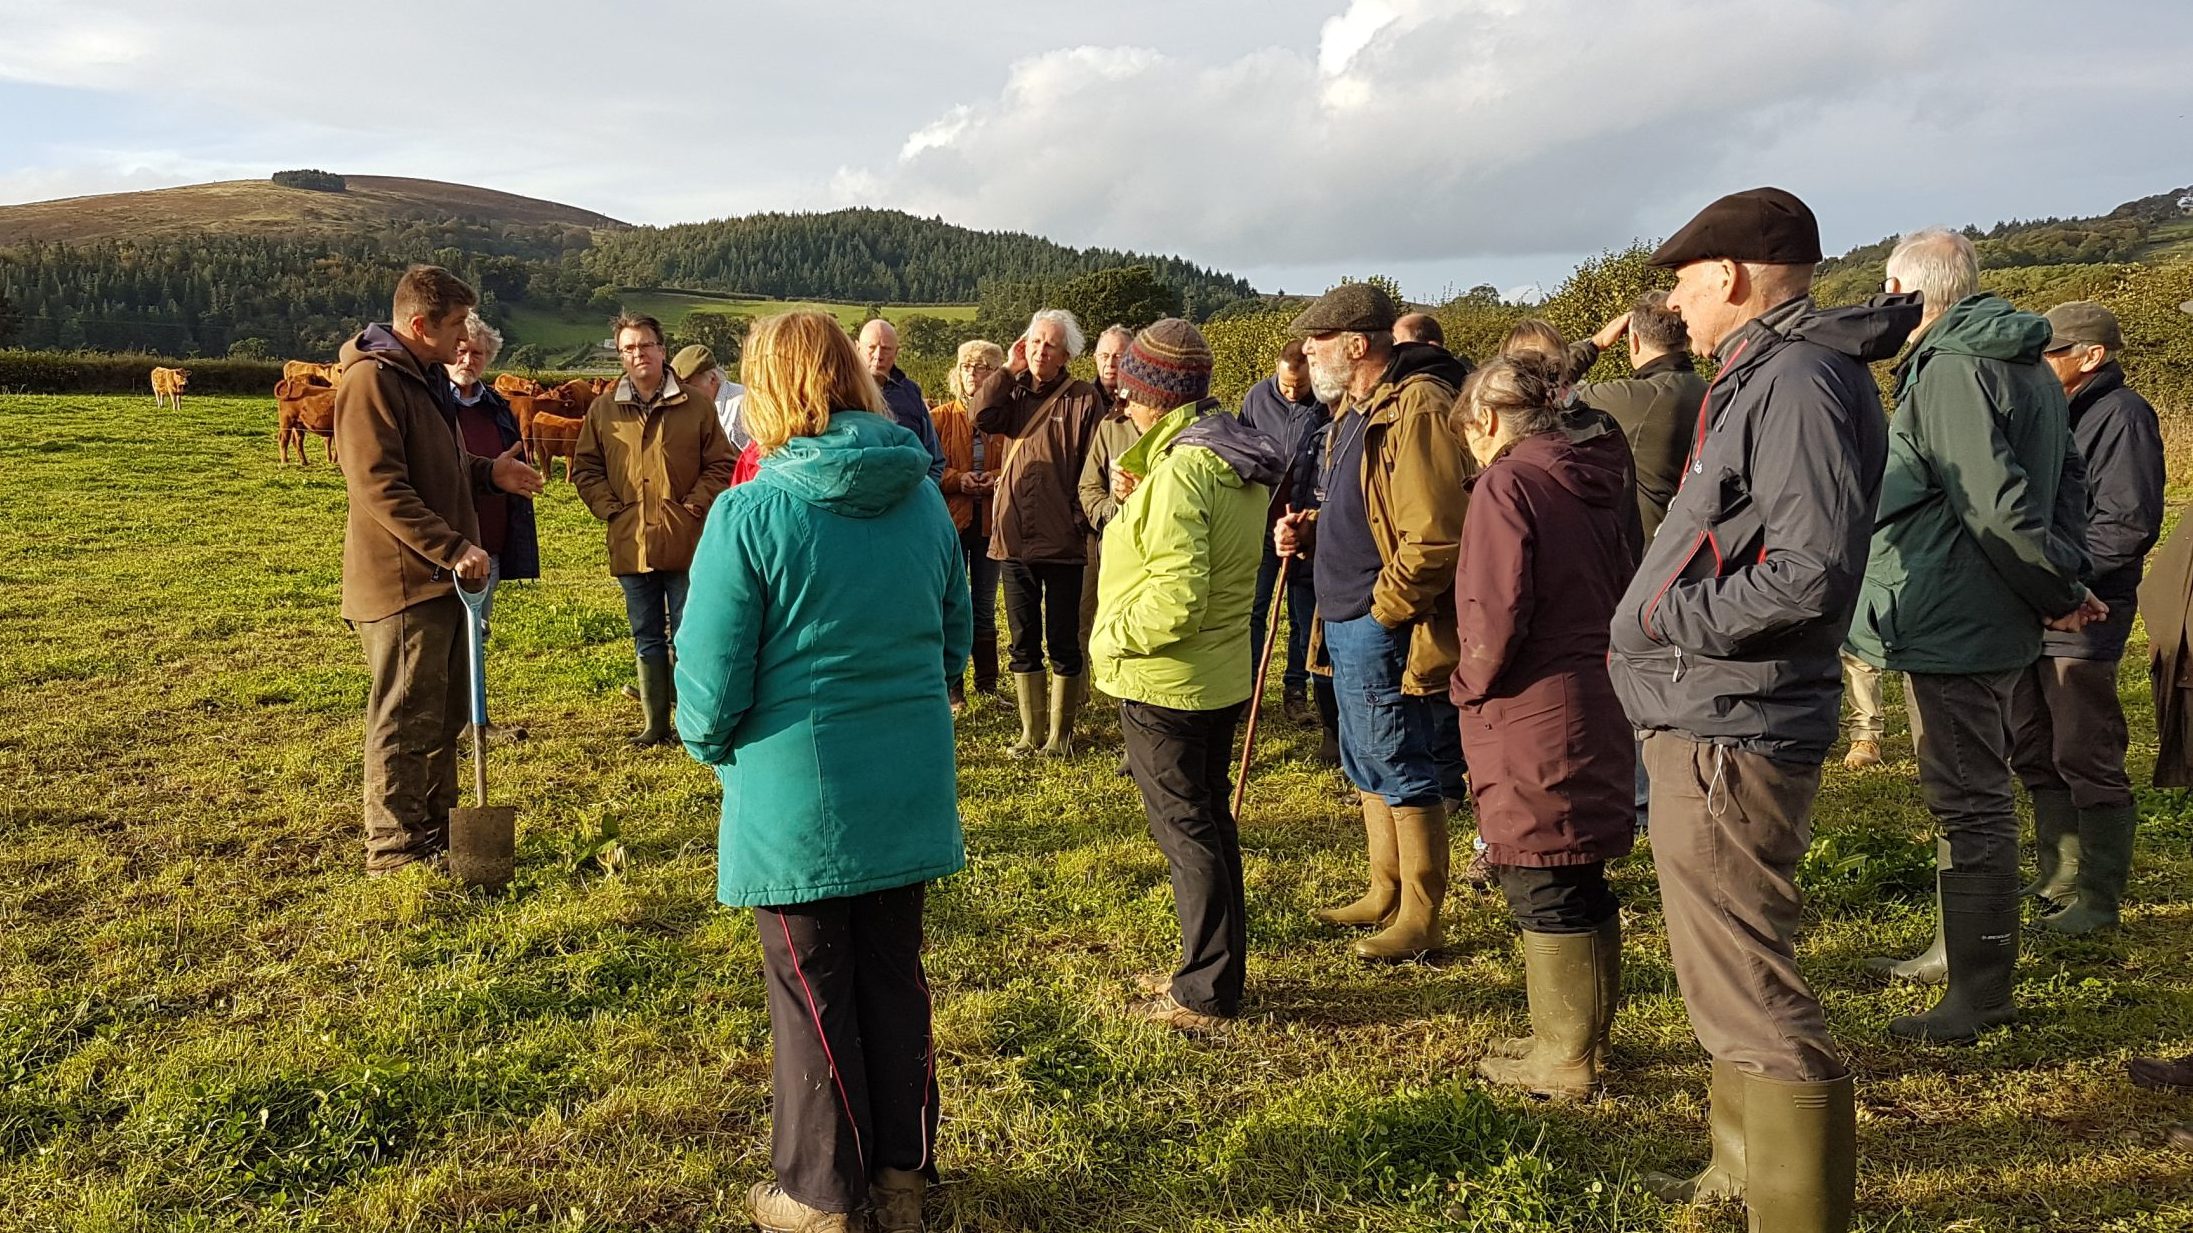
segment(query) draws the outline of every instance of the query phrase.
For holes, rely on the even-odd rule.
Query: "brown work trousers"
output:
[[[1779,761],[1726,746],[1703,744],[1666,732],[1651,732],[1642,749],[1650,781],[1650,839],[1678,985],[1695,1035],[1710,1057],[1754,1075],[1782,1082],[1817,1082],[1839,1078],[1848,1072],[1829,1035],[1820,1003],[1796,967],[1793,941],[1802,901],[1794,874],[1811,841],[1811,812],[1821,778],[1820,766]]]
[[[469,666],[463,602],[453,594],[417,603],[385,619],[357,623],[369,670],[363,773],[364,822],[368,872],[382,872],[446,850],[448,812],[459,803],[457,772],[459,741],[468,719]]]
[[[2129,807],[2134,800],[2125,763],[2129,736],[2118,688],[2118,661],[2043,657],[2018,678],[2012,703],[2012,766],[2028,791],[2069,790],[2075,808],[2086,810]]]

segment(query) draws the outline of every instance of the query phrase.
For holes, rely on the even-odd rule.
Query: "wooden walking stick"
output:
[[[1238,826],[1245,795],[1249,769],[1268,672],[1280,634],[1279,622],[1287,586],[1288,574],[1295,556],[1290,554],[1280,558],[1280,566],[1268,615],[1268,634],[1258,660],[1258,666],[1249,707],[1242,754],[1232,804],[1232,813]]]

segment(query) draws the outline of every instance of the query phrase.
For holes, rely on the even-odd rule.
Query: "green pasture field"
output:
[[[742,1230],[737,1197],[766,1171],[770,1042],[752,917],[714,904],[717,782],[677,750],[630,751],[629,640],[596,525],[560,479],[540,502],[547,578],[504,591],[491,652],[493,713],[532,738],[492,752],[493,796],[521,807],[520,874],[506,894],[468,894],[423,869],[374,883],[360,877],[361,651],[336,614],[344,493],[332,467],[278,467],[266,400],[198,398],[158,415],[128,397],[0,397],[0,1226],[3,1230]],[[1702,1159],[1706,1068],[1676,996],[1648,859],[1618,864],[1629,929],[1610,1094],[1598,1103],[1553,1106],[1478,1085],[1470,1068],[1488,1042],[1525,1024],[1517,935],[1497,898],[1458,889],[1442,961],[1374,971],[1307,912],[1358,892],[1361,838],[1340,779],[1310,761],[1315,733],[1274,721],[1261,748],[1244,825],[1253,957],[1246,1020],[1204,1043],[1123,1016],[1133,974],[1166,966],[1177,942],[1165,870],[1129,781],[1113,775],[1117,726],[1095,710],[1085,753],[1063,765],[1006,760],[1011,714],[987,700],[963,720],[960,775],[971,868],[933,889],[927,961],[937,1006],[944,1117],[931,1228],[980,1231],[1739,1230],[1739,1209],[1676,1210],[1643,1194],[1633,1173]],[[1801,956],[1860,1075],[1860,1225],[1876,1232],[2193,1229],[2193,1162],[2163,1139],[2193,1103],[2127,1085],[2127,1056],[2193,1051],[2193,825],[2176,795],[2148,793],[2126,929],[2091,941],[2030,940],[2020,971],[2021,1024],[1965,1050],[1891,1044],[1884,1026],[1934,995],[1870,982],[1860,959],[1926,941],[1931,849],[1900,724],[1881,772],[1829,771],[1804,880],[1811,897]],[[2126,672],[2139,776],[2154,758],[2145,682]]]
[[[673,332],[691,312],[735,313],[756,317],[795,310],[828,312],[849,325],[867,320],[870,306],[864,304],[758,299],[723,299],[666,292],[641,292],[623,296],[625,308],[657,317]],[[585,343],[596,343],[606,337],[607,315],[569,314],[544,311],[519,304],[498,307],[496,314],[508,320],[514,340],[536,344],[551,352],[565,351]],[[883,315],[894,322],[918,313],[950,320],[972,320],[978,308],[974,304],[947,304],[939,305],[882,305]]]

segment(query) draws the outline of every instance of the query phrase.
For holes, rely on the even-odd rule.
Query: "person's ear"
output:
[[[2084,374],[2090,374],[2095,372],[2106,363],[2109,357],[2107,351],[2100,347],[2088,346],[2085,350],[2085,354],[2080,363],[2079,371]]]
[[[1749,293],[1747,272],[1740,262],[1724,258],[1716,261],[1716,276],[1720,282],[1720,289],[1724,302],[1732,304],[1742,303]]]

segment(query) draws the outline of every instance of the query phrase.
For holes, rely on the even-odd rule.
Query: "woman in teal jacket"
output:
[[[678,727],[692,756],[716,768],[723,785],[718,897],[725,905],[754,907],[765,961],[774,1052],[773,1179],[751,1188],[748,1215],[764,1230],[858,1228],[858,1213],[873,1205],[878,1229],[918,1229],[938,1121],[930,1004],[920,960],[925,883],[963,868],[952,722],[945,685],[964,669],[972,633],[966,580],[955,527],[936,486],[925,482],[931,458],[912,433],[893,423],[844,332],[828,315],[794,312],[757,323],[746,348],[746,422],[763,454],[758,476],[716,501],[691,567],[689,604],[677,640]]]

